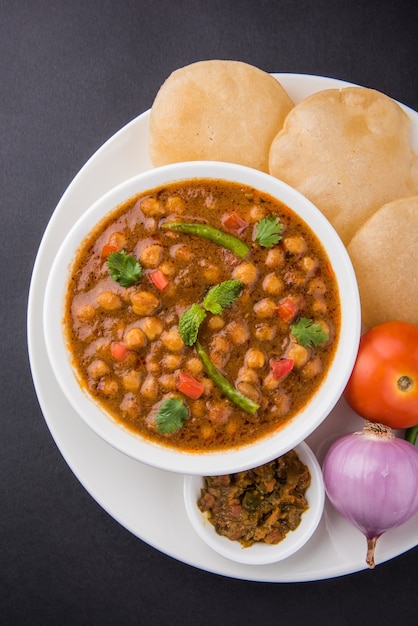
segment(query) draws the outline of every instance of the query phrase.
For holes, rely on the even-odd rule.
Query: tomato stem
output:
[[[408,375],[403,375],[398,379],[397,384],[399,390],[403,392],[407,392],[411,390],[414,386],[414,382],[411,377],[407,376]]]

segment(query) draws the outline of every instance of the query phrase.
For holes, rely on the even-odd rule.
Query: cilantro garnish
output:
[[[279,220],[278,216],[269,215],[261,219],[256,226],[256,230],[255,241],[259,243],[260,246],[270,248],[279,242],[282,237],[281,235],[283,227]]]
[[[122,287],[129,287],[136,283],[142,275],[142,267],[135,257],[127,254],[124,250],[112,252],[107,259],[107,265],[111,278],[119,283]]]
[[[204,299],[202,305],[195,303],[181,315],[179,322],[179,332],[185,344],[191,347],[196,341],[199,328],[206,316],[206,311],[210,312],[216,315],[220,315],[224,309],[232,304],[238,297],[244,285],[240,280],[227,280],[215,286],[209,290]]]
[[[305,347],[318,346],[327,341],[328,341],[329,337],[320,324],[302,316],[298,321],[291,325],[291,331],[298,343]]]
[[[200,304],[193,304],[190,308],[185,311],[180,318],[179,323],[179,332],[185,344],[191,346],[195,343],[200,325],[206,317],[206,313]]]
[[[169,398],[161,403],[155,419],[156,426],[161,433],[166,434],[173,434],[182,427],[188,416],[188,411],[182,400],[178,398]]]
[[[210,289],[203,301],[203,305],[206,310],[216,315],[220,315],[222,313],[223,309],[229,306],[237,299],[241,292],[244,285],[240,280],[227,280]]]

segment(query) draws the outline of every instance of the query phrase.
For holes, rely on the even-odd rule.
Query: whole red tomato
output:
[[[406,322],[392,321],[379,324],[369,330],[361,337],[358,355],[350,378],[343,396],[352,409],[361,416],[373,422],[379,422],[396,429],[410,428],[418,423],[418,326]]]

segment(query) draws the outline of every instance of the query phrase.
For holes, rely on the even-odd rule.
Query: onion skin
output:
[[[328,498],[337,511],[365,535],[368,545],[366,560],[367,565],[371,568],[375,567],[374,553],[377,540],[383,533],[404,523],[418,512],[418,448],[403,439],[396,438],[389,427],[367,422],[363,431],[344,436],[334,442],[328,451],[323,464],[323,474],[325,487]]]

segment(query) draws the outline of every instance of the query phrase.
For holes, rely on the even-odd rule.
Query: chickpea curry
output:
[[[315,234],[291,209],[270,196],[238,183],[208,179],[194,179],[169,184],[131,198],[102,220],[79,248],[69,279],[64,324],[73,363],[82,386],[117,421],[150,440],[185,451],[207,451],[231,448],[252,442],[282,427],[303,407],[321,383],[332,360],[340,327],[340,304],[337,286],[327,255]]]

